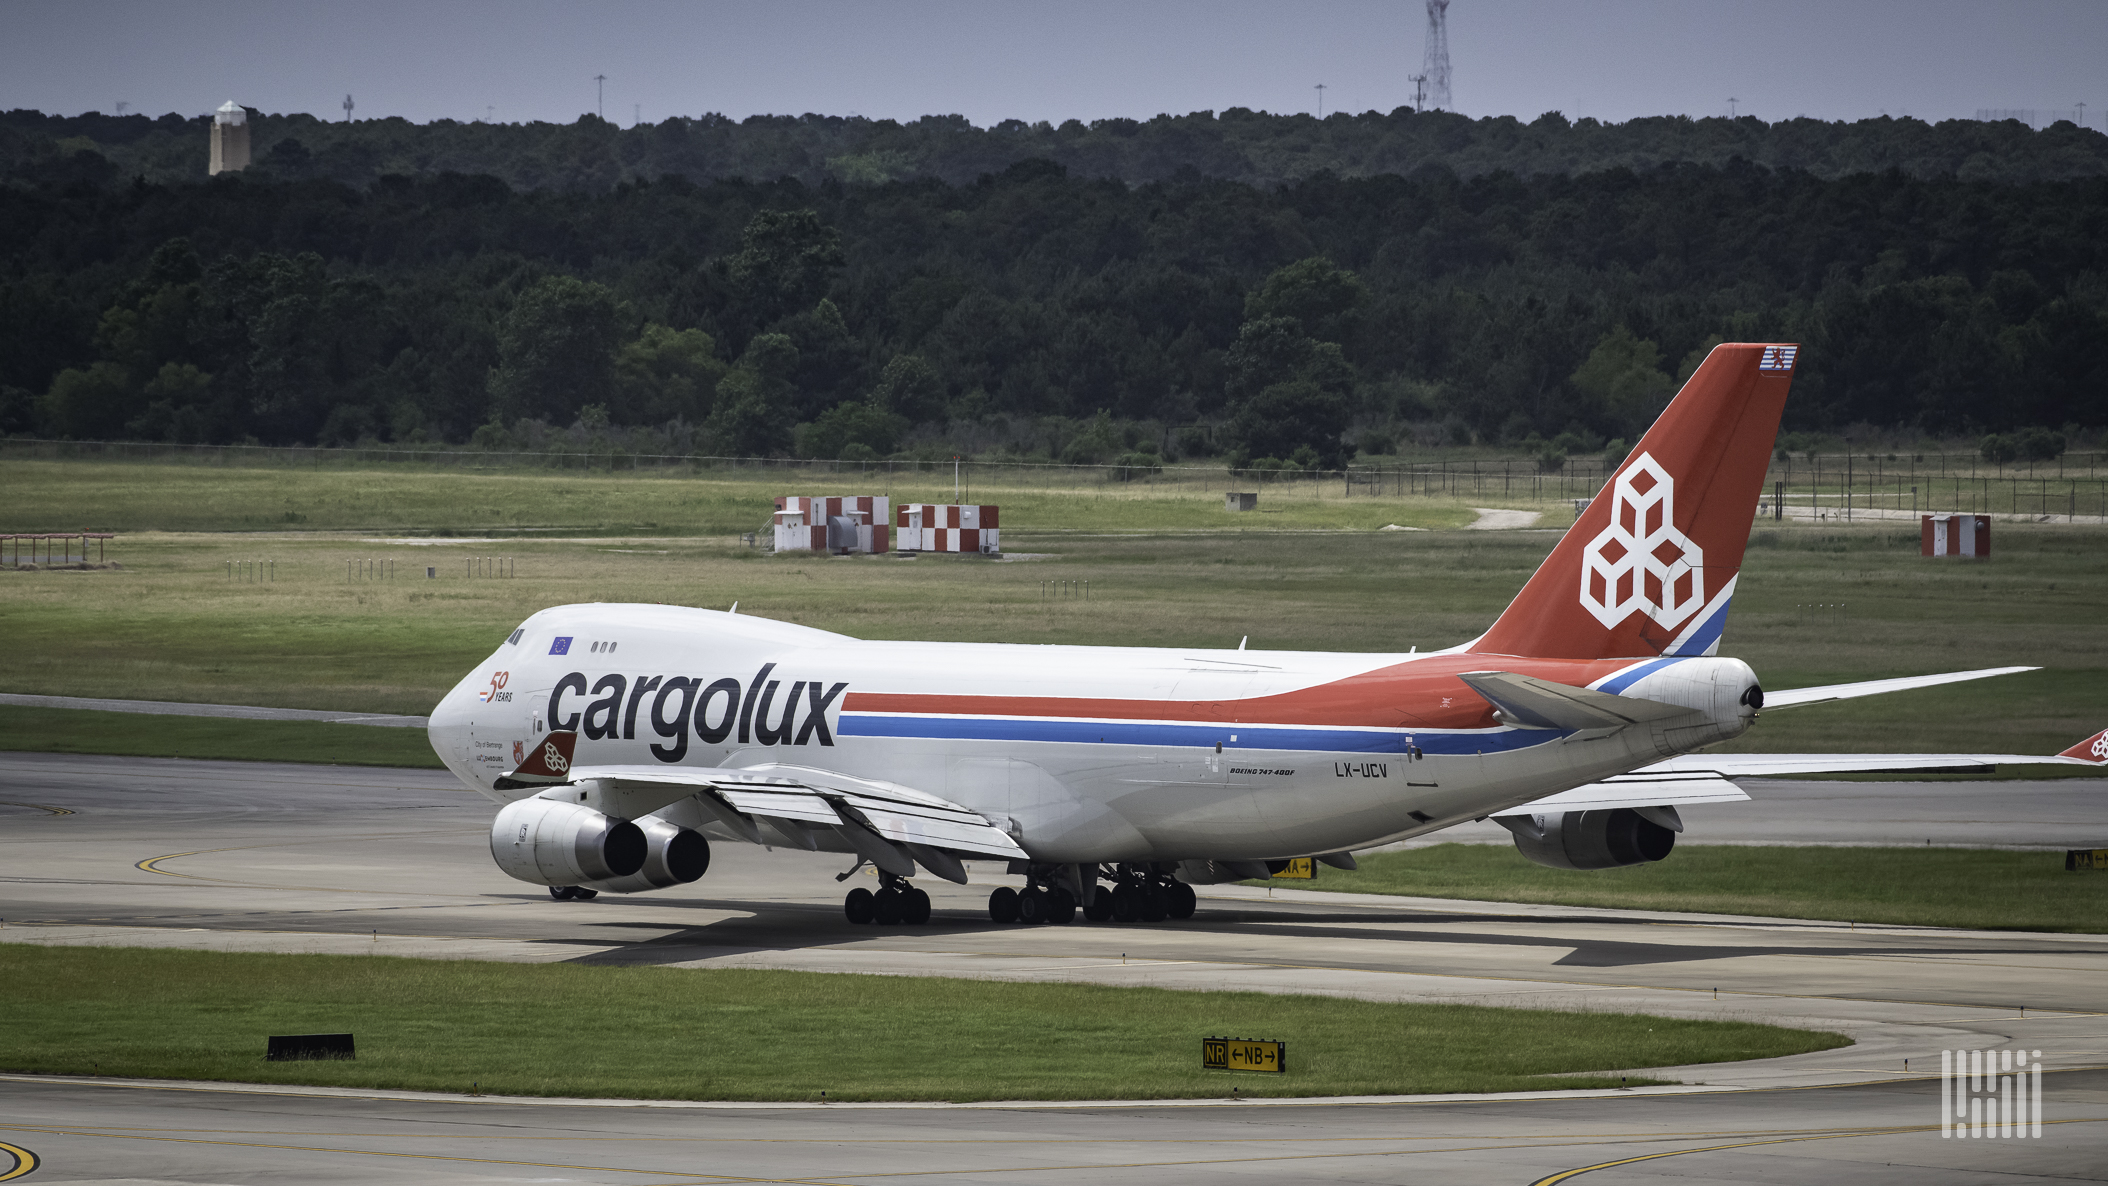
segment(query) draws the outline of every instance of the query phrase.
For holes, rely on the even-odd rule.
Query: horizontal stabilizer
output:
[[[1522,728],[1571,730],[1621,728],[1637,723],[1685,715],[1692,711],[1681,706],[1561,684],[1510,672],[1488,671],[1461,674],[1459,678],[1499,709],[1503,722]]]
[[[1869,681],[1845,684],[1765,692],[1763,707],[1768,710],[1853,698],[2037,670],[2035,667],[2013,666],[1997,668]]]

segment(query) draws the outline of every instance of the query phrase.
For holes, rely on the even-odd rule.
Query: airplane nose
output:
[[[435,753],[453,773],[474,785],[468,750],[472,698],[466,679],[449,692],[432,710],[428,718],[427,737]]]

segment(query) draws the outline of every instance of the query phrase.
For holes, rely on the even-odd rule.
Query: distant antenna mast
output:
[[[1735,97],[1728,97],[1728,101],[1730,108],[1729,118],[1732,120],[1737,117],[1737,107],[1739,100]]]
[[[1314,88],[1318,93],[1318,117],[1321,121],[1324,117],[1323,93],[1327,88],[1326,84],[1316,84]]]
[[[1446,35],[1446,11],[1451,0],[1427,0],[1428,25],[1423,73],[1426,89],[1426,107],[1438,110],[1452,109],[1451,70]]]
[[[115,105],[115,115],[124,116],[131,105],[128,101],[118,101]]]
[[[1415,84],[1415,91],[1414,106],[1415,110],[1425,110],[1427,90],[1426,86],[1427,78],[1425,74],[1410,75],[1408,80]]]
[[[345,115],[345,122],[351,122],[355,104],[352,96],[347,93],[341,105]]]
[[[604,122],[604,84],[607,79],[604,74],[594,76],[596,87],[596,107],[598,115]]]
[[[641,123],[641,103],[633,104],[633,128]]]

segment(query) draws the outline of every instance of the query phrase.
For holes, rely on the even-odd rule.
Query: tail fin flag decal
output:
[[[1708,654],[1716,649],[1762,488],[1799,347],[1788,344],[1725,344],[1713,350],[1492,628],[1468,648],[1471,652],[1547,658],[1587,659]]]

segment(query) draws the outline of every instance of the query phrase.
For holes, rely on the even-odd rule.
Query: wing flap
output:
[[[719,786],[716,793],[741,813],[795,820],[827,826],[838,826],[842,821],[840,814],[820,796],[802,791],[789,791],[776,788],[762,789],[726,786]]]

